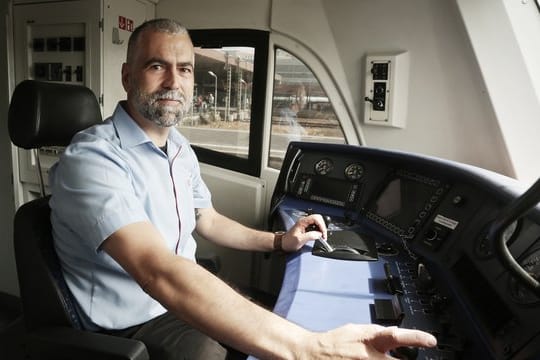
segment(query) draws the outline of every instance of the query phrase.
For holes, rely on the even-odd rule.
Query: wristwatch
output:
[[[282,243],[282,239],[286,231],[277,231],[275,232],[274,233],[274,240],[273,245],[274,251],[278,251],[282,252],[283,250]]]

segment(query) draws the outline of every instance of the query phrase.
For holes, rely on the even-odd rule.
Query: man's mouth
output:
[[[180,99],[162,98],[155,100],[160,103],[160,104],[173,106],[180,105],[182,104],[182,100]]]

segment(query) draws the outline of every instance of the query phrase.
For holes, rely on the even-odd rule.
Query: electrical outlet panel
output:
[[[366,124],[401,128],[405,127],[407,113],[409,66],[409,56],[408,52],[402,52],[400,53],[369,55],[366,57],[365,86],[365,99],[364,121]]]

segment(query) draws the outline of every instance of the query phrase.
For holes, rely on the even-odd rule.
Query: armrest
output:
[[[69,359],[88,360],[92,359],[109,360],[148,360],[149,356],[146,348],[144,344],[137,340],[124,338],[98,333],[83,331],[65,327],[56,327],[52,328],[46,328],[30,331],[26,335],[27,349],[30,354],[32,359]]]

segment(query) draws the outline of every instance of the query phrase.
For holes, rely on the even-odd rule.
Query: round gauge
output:
[[[512,298],[517,302],[521,304],[528,305],[535,304],[540,302],[540,298],[527,288],[520,282],[512,276],[509,285]],[[540,279],[540,245],[536,245],[534,249],[526,254],[518,261],[521,267],[528,273],[536,279]]]
[[[481,238],[476,245],[476,251],[479,256],[483,258],[489,257],[493,255],[493,250],[488,238],[488,234],[490,225],[487,230],[482,234],[484,234]],[[505,243],[508,246],[510,246],[517,236],[519,232],[518,230],[520,222],[517,220],[512,223],[504,230],[502,235]]]
[[[333,162],[329,159],[325,158],[318,161],[317,162],[314,167],[315,172],[320,175],[326,175],[330,173],[333,170],[334,166]]]
[[[347,166],[344,171],[346,178],[350,180],[356,180],[360,179],[363,175],[364,171],[364,169],[362,165],[358,163],[352,163]]]

